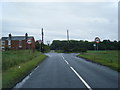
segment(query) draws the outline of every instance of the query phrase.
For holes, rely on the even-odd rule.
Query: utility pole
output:
[[[43,32],[43,27],[42,30],[42,41],[44,44],[43,40],[44,36],[43,38],[44,33]]]
[[[67,51],[71,50],[70,49],[70,45],[69,36],[69,30],[67,28],[67,43],[68,41],[67,47]]]
[[[43,27],[41,31],[42,31],[42,37],[41,48],[41,52],[43,52],[43,47],[44,41],[43,43],[44,38],[43,40],[44,36],[43,38],[44,34],[43,31]]]
[[[69,31],[67,29],[67,40],[69,44]]]

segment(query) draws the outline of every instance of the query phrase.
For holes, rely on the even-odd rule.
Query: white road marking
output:
[[[64,60],[66,59],[62,56],[62,57]]]
[[[68,61],[65,60],[66,63],[69,64]]]
[[[38,66],[33,70],[35,70],[40,67]]]
[[[63,54],[62,57],[66,63],[67,65],[68,63],[71,69],[77,76],[83,83],[89,90],[93,90],[92,89],[81,76],[77,73],[73,67],[71,67],[67,60],[63,57]]]
[[[62,57],[66,63],[67,64],[69,64],[67,60],[62,56]]]
[[[78,77],[89,90],[93,90],[92,89],[85,81],[75,70],[73,67],[70,67],[72,70]]]
[[[30,75],[29,75],[26,77],[13,88],[19,88],[29,79]]]
[[[13,88],[21,88],[23,84],[27,81],[34,72],[36,70],[40,67],[38,65],[33,71],[20,82],[16,84],[17,85]]]

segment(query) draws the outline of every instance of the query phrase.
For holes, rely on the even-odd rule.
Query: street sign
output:
[[[100,38],[98,37],[96,37],[95,40],[96,43],[99,43],[100,42]]]
[[[97,44],[93,44],[94,48],[96,45]]]
[[[32,44],[32,40],[30,39],[28,39],[27,42],[28,44]]]
[[[38,40],[39,44],[43,43],[42,42],[42,40]]]

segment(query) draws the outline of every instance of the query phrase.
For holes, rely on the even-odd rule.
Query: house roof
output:
[[[25,40],[25,36],[13,36],[12,35],[11,40]],[[10,38],[8,37],[2,37],[2,41],[8,40]],[[31,36],[29,37],[28,38],[28,39],[35,38]]]
[[[4,41],[9,37],[2,37],[1,40]]]

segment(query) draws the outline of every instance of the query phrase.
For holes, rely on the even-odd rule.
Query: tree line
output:
[[[97,45],[98,45],[98,50],[120,50],[120,41],[116,41],[104,40],[97,44],[95,43],[97,42],[92,42],[80,40],[81,41],[73,40],[68,40],[70,41],[64,40],[62,41],[58,40],[54,40],[50,46],[50,49],[55,50],[64,50],[66,52],[72,52],[77,51],[75,52],[79,51],[77,52],[82,51],[91,50],[95,50]]]

